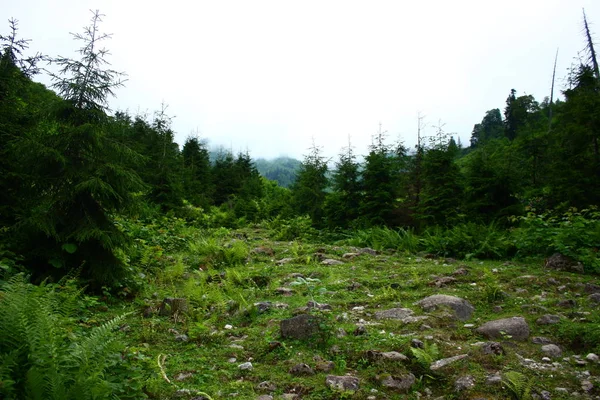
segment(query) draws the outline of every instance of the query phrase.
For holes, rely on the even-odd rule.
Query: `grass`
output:
[[[170,257],[150,278],[144,291],[133,300],[104,299],[108,308],[91,307],[93,322],[98,324],[124,312],[133,311],[126,319],[127,330],[120,333],[130,352],[135,353],[145,374],[145,391],[150,398],[173,398],[181,388],[204,393],[214,399],[229,398],[254,399],[261,393],[257,384],[267,380],[275,385],[274,396],[290,393],[301,394],[302,399],[395,398],[399,394],[381,384],[383,375],[401,376],[411,372],[417,376],[417,384],[404,395],[413,400],[426,389],[436,396],[445,395],[449,398],[470,398],[453,392],[456,377],[471,373],[476,379],[476,388],[469,393],[501,399],[515,398],[515,390],[485,385],[486,376],[491,373],[513,371],[533,380],[533,391],[561,386],[580,391],[574,375],[583,368],[596,375],[600,370],[594,363],[579,367],[571,362],[565,364],[560,374],[528,369],[520,363],[520,357],[541,360],[540,346],[529,342],[519,342],[514,346],[505,345],[506,355],[483,356],[474,344],[485,340],[472,329],[451,318],[446,309],[425,313],[413,303],[429,295],[441,293],[462,297],[474,304],[475,312],[469,323],[477,326],[491,319],[523,315],[529,323],[533,336],[550,336],[564,349],[564,356],[584,355],[598,347],[576,339],[582,334],[595,332],[596,320],[581,320],[573,315],[591,311],[593,306],[586,299],[581,284],[595,281],[593,276],[543,271],[542,260],[517,264],[474,260],[449,263],[444,259],[424,259],[409,252],[410,232],[383,231],[380,240],[392,240],[396,250],[378,254],[347,255],[364,246],[381,247],[375,242],[360,241],[356,238],[333,245],[312,242],[296,237],[290,242],[272,241],[267,230],[246,228],[242,230],[191,231],[181,240],[188,244],[164,255]],[[314,311],[324,318],[324,334],[319,341],[301,341],[280,338],[279,322],[306,310],[307,302],[331,305],[331,310]],[[154,314],[144,319],[141,314],[148,306],[157,308],[164,297],[182,297],[188,300],[191,311],[176,318]],[[418,315],[429,315],[427,320],[407,324],[374,318],[374,312],[394,307],[411,308]],[[325,386],[325,377],[331,373],[339,375],[352,374],[360,379],[360,389],[352,395],[334,392]],[[300,362],[316,368],[320,360],[333,361],[332,372],[319,371],[309,376],[293,376],[287,371]],[[469,358],[434,373],[426,365],[430,360],[468,353]],[[410,358],[406,362],[369,359],[369,351],[398,351]],[[560,313],[570,322],[556,326],[537,326],[534,321],[545,313]],[[577,293],[578,305],[573,311],[557,308],[557,301]],[[459,267],[468,270],[468,274],[452,276],[457,280],[442,287],[434,285],[436,277],[451,276]],[[423,351],[411,349],[412,338],[424,341],[427,345]],[[341,260],[342,265],[322,265],[323,257]],[[559,291],[549,278],[567,286],[568,294]],[[263,312],[254,304],[270,301],[271,308]],[[354,336],[357,325],[365,325],[367,334]],[[252,370],[240,370],[239,364],[252,362]],[[548,311],[524,307],[532,304],[540,305]],[[291,295],[281,295],[280,288],[290,288]],[[176,336],[186,334],[189,341],[177,341]],[[289,257],[288,263],[276,262]]]

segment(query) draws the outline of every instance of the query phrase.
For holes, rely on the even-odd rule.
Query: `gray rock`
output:
[[[327,375],[325,382],[326,386],[333,390],[343,392],[356,392],[359,388],[359,379],[355,377],[351,376],[341,376]]]
[[[592,303],[600,304],[600,293],[595,293],[588,296],[588,298]]]
[[[544,345],[547,344],[551,344],[554,342],[550,339],[545,337],[532,337],[531,342],[535,344],[540,344]]]
[[[555,324],[560,322],[560,316],[556,315],[547,314],[537,319],[536,322],[537,325],[548,325]]]
[[[293,261],[293,259],[291,258],[284,258],[276,262],[276,265],[284,265]]]
[[[289,371],[290,375],[301,376],[314,375],[315,373],[313,369],[311,367],[304,363],[300,363],[293,366]]]
[[[336,265],[340,265],[344,264],[343,262],[338,260],[332,259],[326,259],[320,262],[322,263],[320,264],[332,266]]]
[[[511,336],[512,339],[519,340],[526,340],[529,336],[530,331],[527,323],[523,317],[513,317],[511,318],[507,318],[490,321],[479,327],[476,331],[484,336],[492,339],[497,338],[503,338],[507,335]]]
[[[414,314],[413,310],[406,308],[395,308],[386,310],[382,311],[375,312],[375,319],[388,319],[401,320]]]
[[[468,320],[471,316],[475,308],[467,301],[458,297],[446,295],[432,295],[421,300],[415,304],[419,305],[426,311],[430,311],[439,307],[440,306],[446,306],[452,308],[454,311],[456,319],[463,321]]]
[[[543,345],[541,349],[543,353],[547,356],[554,358],[558,358],[562,355],[562,351],[557,345],[553,344],[546,344],[548,345]]]
[[[382,386],[392,389],[400,391],[407,391],[414,385],[416,381],[416,377],[411,373],[405,375],[399,376],[388,376],[384,378],[381,382]]]
[[[257,309],[259,313],[262,313],[267,311],[271,309],[272,307],[272,303],[268,301],[264,301],[266,302],[260,302],[254,303],[254,305]]]
[[[497,355],[501,355],[505,354],[505,351],[503,347],[500,343],[496,342],[487,342],[481,347],[483,354],[490,355],[492,354]]]
[[[567,308],[573,308],[577,306],[577,304],[575,300],[571,299],[567,299],[563,300],[560,300],[557,304],[558,307]]]
[[[283,338],[289,338],[303,340],[314,338],[316,336],[321,332],[320,324],[321,320],[319,317],[307,314],[303,314],[292,318],[280,321],[281,334]]]
[[[408,357],[401,353],[395,351],[392,351],[388,352],[384,352],[380,353],[381,357],[381,359],[393,361],[407,361]]]
[[[257,397],[257,400],[273,400],[273,396],[269,395],[259,395],[261,396]]]
[[[582,380],[581,383],[581,387],[584,392],[588,393],[592,391],[594,387],[594,386],[590,380]]]
[[[275,384],[269,381],[262,381],[264,382],[260,382],[256,387],[257,390],[263,392],[273,392],[277,390],[277,388]]]
[[[416,348],[424,348],[424,342],[421,341],[421,340],[413,338],[411,341],[411,347]]]
[[[493,385],[501,385],[502,383],[502,378],[499,372],[494,374],[488,375],[486,378],[486,385],[492,386]]]
[[[335,363],[333,361],[329,361],[321,360],[323,361],[318,361],[316,364],[315,369],[320,372],[328,372],[332,371],[335,367]]]
[[[475,379],[474,377],[470,375],[465,375],[467,376],[462,376],[457,379],[454,384],[455,391],[460,392],[473,388],[475,385]]]
[[[184,342],[188,342],[189,340],[188,336],[184,334],[180,334],[175,336],[175,341]]]
[[[560,270],[574,272],[583,273],[584,269],[582,264],[577,262],[571,258],[563,255],[559,253],[556,253],[547,259],[546,258],[545,267],[549,269]]]
[[[320,303],[313,301],[309,301],[307,304],[307,308],[310,309],[327,310],[332,310],[332,309],[331,305],[324,303]]]
[[[276,293],[280,295],[288,297],[293,295],[294,293],[292,289],[283,287],[280,287],[275,289]]]
[[[600,285],[593,284],[589,283],[586,283],[584,287],[584,292],[589,294],[600,293]]]
[[[586,360],[593,362],[598,362],[600,359],[600,357],[597,355],[593,353],[589,353],[585,358],[586,358]]]
[[[358,325],[356,329],[353,331],[353,335],[356,336],[360,336],[369,334],[368,333],[366,327],[363,325]]]
[[[253,368],[253,366],[251,362],[246,362],[239,365],[238,366],[239,369],[242,370],[252,370]]]
[[[539,395],[541,400],[551,400],[552,398],[550,392],[544,390],[542,391],[541,391]]]
[[[377,255],[378,253],[377,251],[371,248],[362,248],[358,251],[362,254]]]
[[[430,365],[430,369],[433,371],[439,370],[440,369],[455,362],[463,359],[469,356],[467,355],[469,354],[461,354],[463,355],[459,355],[439,360],[436,361]]]

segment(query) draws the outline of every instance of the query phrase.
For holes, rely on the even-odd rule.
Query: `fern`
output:
[[[519,400],[527,400],[532,399],[533,379],[529,378],[525,375],[519,372],[515,371],[509,371],[502,374],[502,381],[504,385],[508,388],[512,395],[514,399]]]
[[[426,343],[423,349],[419,348],[411,348],[412,355],[414,356],[416,360],[423,368],[428,369],[431,364],[439,358],[440,354],[438,346],[434,343],[430,345]]]
[[[32,399],[49,400],[110,398],[117,384],[122,386],[126,378],[110,376],[115,366],[122,368],[119,350],[121,346],[114,334],[114,328],[123,321],[125,315],[119,316],[91,330],[86,334],[78,335],[74,333],[76,326],[70,312],[74,310],[80,296],[79,290],[69,284],[58,287],[47,285],[34,286],[28,283],[22,275],[16,275],[0,288],[0,331],[4,333],[0,338],[0,398],[13,399]],[[144,398],[143,393],[135,393],[136,398]]]

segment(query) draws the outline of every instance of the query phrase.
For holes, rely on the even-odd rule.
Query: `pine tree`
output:
[[[298,214],[309,216],[316,227],[322,224],[324,215],[323,208],[326,196],[326,190],[329,184],[327,176],[328,166],[320,148],[313,143],[308,153],[304,158],[295,182],[292,186],[291,190],[292,194],[292,201],[294,208]]]
[[[183,159],[184,173],[184,187],[186,199],[196,206],[206,208],[212,204],[212,198],[213,188],[211,174],[211,168],[208,150],[205,143],[201,141],[198,137],[190,136],[186,140],[181,153]]]

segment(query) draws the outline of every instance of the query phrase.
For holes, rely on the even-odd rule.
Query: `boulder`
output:
[[[399,376],[388,376],[384,378],[381,382],[382,385],[387,388],[394,389],[400,391],[407,391],[414,385],[416,381],[416,377],[411,373],[405,375]]]
[[[559,253],[556,253],[547,259],[546,258],[545,267],[549,269],[559,270],[582,273],[584,272],[584,268],[582,264],[578,262],[567,256],[565,256]]]
[[[507,318],[490,321],[479,327],[476,331],[486,337],[492,339],[499,338],[503,338],[509,335],[512,339],[519,340],[526,340],[529,336],[530,330],[528,325],[524,318],[520,317],[514,317],[510,318]]]
[[[448,365],[465,358],[468,357],[468,354],[463,354],[439,360],[438,360],[431,364],[430,367],[431,370],[434,371],[438,370]]]
[[[561,350],[557,345],[553,344],[546,344],[548,345],[543,345],[541,349],[544,354],[549,357],[553,358],[557,358],[561,356],[562,355],[562,351]]]
[[[425,311],[430,311],[439,307],[440,306],[444,306],[453,308],[456,319],[463,321],[470,319],[473,312],[474,308],[468,301],[458,297],[447,295],[443,295],[433,295],[425,298],[414,304],[420,305]]]

